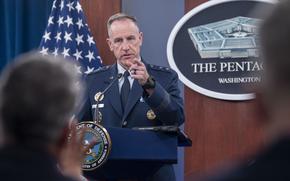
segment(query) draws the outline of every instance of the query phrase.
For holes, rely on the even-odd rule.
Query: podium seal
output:
[[[106,129],[102,126],[93,122],[82,122],[77,125],[77,128],[78,132],[82,129],[86,129],[84,136],[83,145],[88,145],[92,140],[96,140],[97,143],[94,146],[94,147],[89,150],[86,154],[83,165],[82,164],[82,169],[86,171],[91,170],[93,170],[103,165],[106,161],[111,149],[112,144],[111,143],[111,139]]]

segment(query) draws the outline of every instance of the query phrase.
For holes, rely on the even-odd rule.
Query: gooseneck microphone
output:
[[[116,81],[120,79],[123,75],[122,73],[119,73],[111,82],[100,94],[97,98],[96,101],[96,107],[94,113],[94,122],[99,123],[97,124],[101,124],[101,122],[99,112],[99,101],[104,94],[109,90]]]

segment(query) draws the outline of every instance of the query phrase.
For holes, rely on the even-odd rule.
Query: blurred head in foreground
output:
[[[74,112],[81,93],[80,86],[78,86],[79,77],[73,65],[66,60],[59,58],[47,56],[42,56],[37,53],[31,53],[19,57],[10,65],[6,68],[2,74],[0,82],[0,113],[2,125],[4,133],[4,145],[17,144],[38,146],[51,148],[53,150],[65,143],[69,122]]]
[[[213,174],[206,178],[207,181],[245,181],[268,180],[290,180],[290,174],[289,170],[290,166],[290,159],[289,155],[290,149],[290,0],[284,0],[272,6],[273,7],[263,22],[260,28],[261,46],[261,52],[264,70],[262,77],[262,83],[259,88],[256,100],[255,98],[256,107],[259,111],[262,120],[265,120],[266,130],[266,140],[265,148],[262,150],[252,159],[250,165],[248,162],[230,167]]]
[[[276,138],[282,136],[290,135],[290,0],[283,0],[278,3],[263,23],[260,30],[263,60],[264,62],[264,69],[263,82],[261,92],[263,104],[265,107],[268,118],[268,128],[271,137]]]

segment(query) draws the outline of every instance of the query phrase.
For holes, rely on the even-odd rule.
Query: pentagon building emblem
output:
[[[86,129],[84,136],[83,145],[85,145],[89,144],[92,140],[96,140],[97,143],[94,146],[94,147],[89,150],[86,154],[83,165],[82,164],[82,169],[87,171],[89,170],[93,170],[103,165],[106,161],[110,152],[111,148],[111,140],[109,135],[106,129],[102,126],[93,122],[82,122],[77,125],[77,130]]]
[[[212,0],[195,7],[182,17],[173,28],[168,39],[167,46],[167,56],[170,67],[178,73],[179,78],[183,83],[194,91],[209,97],[218,99],[236,101],[252,100],[255,96],[253,88],[257,86],[261,83],[261,77],[263,70],[263,62],[259,53],[260,44],[259,41],[259,27],[265,17],[263,13],[272,8],[275,2],[271,0]]]
[[[258,51],[257,47],[258,43],[258,26],[262,20],[253,18],[239,16],[237,17],[194,27],[188,29],[188,32],[196,50],[197,50],[201,58],[230,58],[253,57],[258,57]]]

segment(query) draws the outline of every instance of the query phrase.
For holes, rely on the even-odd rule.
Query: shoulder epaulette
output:
[[[150,67],[155,70],[167,72],[171,72],[171,69],[167,67],[160,66],[149,64]]]
[[[97,73],[105,71],[109,69],[110,67],[110,65],[106,65],[108,66],[104,66],[100,67],[97,69],[88,74],[88,75]]]

